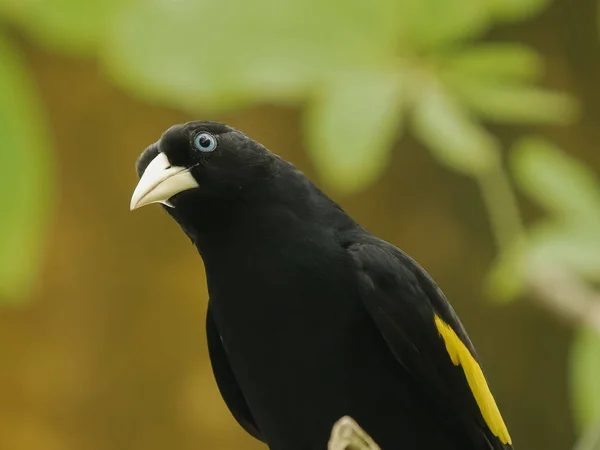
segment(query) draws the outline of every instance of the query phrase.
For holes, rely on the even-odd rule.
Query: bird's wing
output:
[[[388,346],[398,361],[412,376],[441,418],[478,449],[508,450],[512,448],[511,439],[482,371],[474,348],[457,316],[441,291],[425,271],[407,255],[387,242],[374,238],[366,238],[359,242],[352,243],[348,248],[357,265],[361,298]]]
[[[265,442],[258,428],[232,370],[226,353],[222,343],[220,334],[218,330],[209,306],[206,319],[206,329],[209,354],[216,382],[223,398],[230,411],[238,423],[251,435],[257,439]]]

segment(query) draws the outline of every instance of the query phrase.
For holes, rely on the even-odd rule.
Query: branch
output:
[[[332,429],[331,436],[328,446],[328,450],[380,450],[380,449],[370,436],[349,416],[344,416],[335,423]]]

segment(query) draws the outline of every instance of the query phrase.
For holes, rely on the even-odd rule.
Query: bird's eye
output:
[[[194,138],[193,142],[196,149],[202,152],[211,152],[215,150],[217,146],[217,142],[215,137],[208,133],[203,132],[196,135]]]

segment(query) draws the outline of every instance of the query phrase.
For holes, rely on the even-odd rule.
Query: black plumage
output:
[[[211,122],[192,122],[172,127],[139,158],[137,170],[142,178],[132,201],[132,208],[160,200],[192,241],[204,260],[210,297],[206,321],[210,357],[218,387],[233,416],[246,431],[275,450],[325,449],[333,423],[344,415],[351,415],[384,450],[459,450],[511,449],[510,438],[481,371],[475,350],[452,307],[426,272],[401,250],[367,232],[293,166],[234,128]]]

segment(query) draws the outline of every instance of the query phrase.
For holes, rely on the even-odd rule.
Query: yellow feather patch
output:
[[[503,444],[512,444],[508,431],[489,388],[481,368],[468,349],[450,326],[444,322],[441,318],[435,315],[435,323],[439,333],[445,343],[446,349],[454,365],[462,367],[469,386],[478,405],[484,419],[491,432],[500,439]]]

